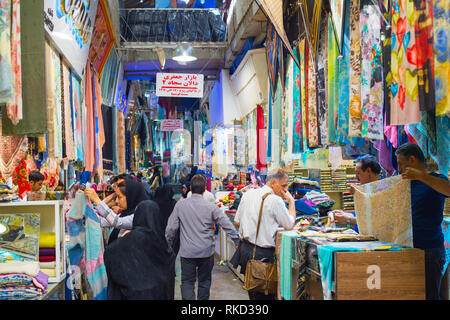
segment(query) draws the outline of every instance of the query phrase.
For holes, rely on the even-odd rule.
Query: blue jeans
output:
[[[181,257],[181,294],[183,300],[196,300],[194,291],[195,283],[198,277],[198,287],[197,300],[209,300],[211,281],[211,275],[214,264],[214,254],[210,257],[202,258],[185,258]]]
[[[442,247],[436,248],[424,249],[425,253],[425,266],[426,288],[426,300],[440,300],[440,291],[441,283],[443,276],[443,267],[445,263],[445,251],[444,246],[440,246]]]

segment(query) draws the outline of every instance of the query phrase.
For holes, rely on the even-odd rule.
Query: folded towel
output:
[[[56,277],[56,269],[44,268],[42,269],[41,270],[41,271],[50,277]]]
[[[39,262],[35,261],[26,262],[22,261],[11,261],[13,262],[4,263],[0,263],[0,274],[14,273],[25,274],[30,275],[28,276],[35,277],[39,272]]]
[[[56,240],[55,233],[53,232],[42,232],[40,233],[39,244],[39,248],[52,248],[56,247]]]
[[[53,246],[53,248],[40,248],[39,251],[39,256],[47,256],[56,255],[56,250]]]
[[[40,262],[39,264],[41,269],[44,268],[56,268],[56,261],[51,261],[53,262]]]
[[[39,256],[39,262],[51,262],[56,260],[56,258],[53,254],[53,256]]]

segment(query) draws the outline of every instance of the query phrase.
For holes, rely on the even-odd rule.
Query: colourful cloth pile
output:
[[[45,233],[41,231],[39,242],[39,264],[42,271],[43,272],[50,277],[56,277],[56,240],[55,233],[51,232]]]
[[[45,293],[48,285],[48,276],[39,270],[39,266],[37,262],[12,262],[10,263],[4,263],[0,264],[0,299],[17,298],[32,298],[41,295]]]

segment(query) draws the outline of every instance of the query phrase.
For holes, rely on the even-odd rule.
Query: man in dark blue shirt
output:
[[[425,250],[426,299],[439,299],[439,293],[443,272],[443,266],[445,262],[445,250],[443,244],[443,235],[441,226],[443,219],[443,210],[446,197],[450,196],[450,183],[444,175],[434,173],[426,170],[424,155],[418,145],[411,143],[407,143],[400,146],[396,152],[398,168],[403,178],[411,180],[411,202],[413,237],[413,244],[415,248],[419,248]]]

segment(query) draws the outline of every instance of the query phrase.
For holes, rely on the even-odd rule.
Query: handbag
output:
[[[263,206],[265,198],[271,193],[268,193],[263,196],[261,206],[260,208],[254,247],[253,252],[253,258],[247,262],[246,267],[243,289],[249,291],[253,291],[264,292],[265,295],[272,294],[276,294],[277,290],[277,282],[278,280],[276,263],[267,263],[259,260],[255,260],[256,246],[256,240],[258,236],[259,232]]]

